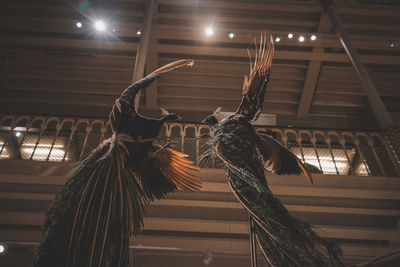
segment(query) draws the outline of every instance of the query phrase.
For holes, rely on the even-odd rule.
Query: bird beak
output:
[[[170,71],[174,69],[186,66],[190,67],[194,65],[194,60],[192,59],[183,59],[181,60],[175,61],[164,66],[154,71],[153,74],[162,74]]]

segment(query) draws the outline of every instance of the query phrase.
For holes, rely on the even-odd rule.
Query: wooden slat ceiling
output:
[[[222,105],[225,111],[233,111],[239,103],[242,80],[249,67],[246,50],[254,36],[258,36],[260,31],[267,29],[282,39],[277,43],[270,84],[265,100],[264,113],[278,114],[278,124],[284,126],[287,121],[279,118],[289,118],[295,125],[308,120],[308,127],[323,127],[314,119],[371,122],[368,106],[363,88],[323,10],[318,1],[295,1],[157,0],[148,52],[147,72],[172,60],[190,57],[197,61],[195,67],[189,70],[178,70],[161,78],[157,85],[142,96],[141,108],[155,110],[160,106],[184,114],[192,112],[209,112]],[[141,29],[145,10],[145,0],[90,1],[88,9],[80,9],[78,4],[86,1],[46,1],[22,0],[18,1],[4,0],[0,4],[0,112],[54,115],[81,115],[105,117],[115,98],[131,81],[137,47],[140,37],[135,33]],[[390,2],[369,2],[368,6],[354,0],[352,5],[339,5],[337,9],[363,62],[366,66],[389,112],[396,116],[400,111],[400,38],[400,8]],[[98,18],[106,19],[110,30],[113,26],[116,32],[100,35],[93,31],[90,20]],[[286,38],[288,32],[293,32],[296,36],[318,34],[317,41],[307,40],[303,43]],[[204,37],[204,27],[213,25],[215,33],[213,37]],[[355,127],[375,127],[359,122]],[[83,28],[74,27],[77,21],[83,22]],[[332,127],[348,127],[350,123],[343,123]],[[232,40],[227,36],[230,32],[236,33]],[[394,48],[389,46],[390,40],[396,43]],[[337,1],[346,4],[350,1]]]

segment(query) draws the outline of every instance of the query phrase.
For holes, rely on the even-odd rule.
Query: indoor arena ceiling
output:
[[[358,128],[375,127],[362,86],[320,2],[315,0],[254,1],[236,0],[158,0],[155,7],[147,56],[146,73],[174,59],[191,58],[196,60],[195,66],[188,70],[178,70],[162,77],[157,84],[142,94],[141,108],[154,111],[161,107],[179,112],[186,120],[199,121],[203,115],[222,105],[225,111],[233,111],[240,99],[243,76],[249,72],[247,48],[251,47],[253,37],[259,37],[260,31],[268,30],[281,40],[276,43],[276,52],[271,74],[271,80],[264,104],[264,113],[277,114],[279,126]],[[145,15],[145,0],[64,1],[2,0],[0,6],[0,113],[48,115],[66,115],[88,117],[105,117],[115,99],[125,87],[131,83],[137,49]],[[380,0],[336,1],[338,13],[358,53],[388,110],[395,120],[400,117],[400,6],[398,1]],[[102,18],[106,23],[106,30],[101,33],[94,31],[93,22]],[[210,36],[205,35],[206,27],[213,27],[214,34]],[[288,33],[294,33],[294,38],[288,39]],[[304,43],[298,40],[301,35],[305,37]],[[315,35],[317,40],[310,40],[311,35]],[[81,22],[82,27],[77,27],[76,22]]]

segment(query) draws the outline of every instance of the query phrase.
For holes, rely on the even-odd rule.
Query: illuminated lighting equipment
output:
[[[305,37],[304,36],[300,36],[299,39],[300,42],[304,42],[305,41]]]
[[[288,36],[289,39],[291,39],[295,36],[291,33],[289,33]]]
[[[317,36],[316,35],[313,35],[309,38],[313,41],[317,39]]]
[[[104,31],[106,27],[105,23],[102,21],[96,21],[94,25],[95,29],[98,31]]]
[[[280,37],[276,37],[275,40],[275,42],[280,42],[281,40],[281,38]]]
[[[16,133],[15,131],[15,136],[17,137],[21,136],[21,133],[17,131]]]
[[[229,38],[232,38],[230,39],[234,38],[235,34],[234,36],[234,33],[229,33]]]
[[[395,43],[391,41],[389,44],[390,47],[395,47]]]
[[[212,36],[214,34],[214,30],[210,27],[207,27],[205,31],[205,34],[208,36]]]
[[[77,28],[81,28],[83,26],[81,22],[77,21],[79,22],[76,22],[76,26]]]
[[[137,35],[141,35],[142,33],[139,29],[136,33]]]
[[[7,246],[5,244],[1,244],[0,242],[0,255],[3,254],[5,254],[7,249]]]
[[[114,26],[112,29],[112,32],[116,32],[116,28]]]

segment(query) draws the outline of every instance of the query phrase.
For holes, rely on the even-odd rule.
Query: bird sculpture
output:
[[[203,121],[212,125],[212,148],[208,154],[219,159],[226,173],[230,187],[234,194],[247,211],[255,224],[255,235],[268,266],[344,266],[341,259],[341,250],[333,243],[318,236],[312,229],[310,225],[292,216],[277,197],[269,189],[264,170],[268,169],[276,174],[299,174],[304,173],[312,183],[310,171],[318,171],[316,167],[301,162],[292,152],[268,135],[256,132],[250,122],[257,119],[262,109],[274,52],[273,37],[265,32],[261,34],[259,49],[255,39],[255,47],[256,51],[254,63],[250,63],[250,74],[244,78],[243,90],[241,103],[234,114],[218,122],[216,116],[220,108]]]
[[[143,218],[145,214],[145,207],[151,203],[154,199],[158,199],[179,188],[190,191],[198,190],[201,186],[199,179],[193,173],[199,170],[193,163],[185,158],[185,154],[175,151],[167,146],[161,146],[154,143],[164,122],[174,121],[180,118],[176,115],[163,110],[162,119],[154,119],[141,116],[135,109],[135,97],[139,90],[147,87],[162,74],[179,67],[190,66],[195,62],[192,60],[180,60],[169,64],[157,70],[128,87],[116,101],[109,116],[109,120],[113,134],[111,138],[101,144],[85,159],[71,176],[50,206],[45,220],[42,240],[40,244],[34,266],[39,267],[51,267],[66,266],[77,267],[104,266],[123,267],[129,265],[129,234],[138,233],[143,225]]]

